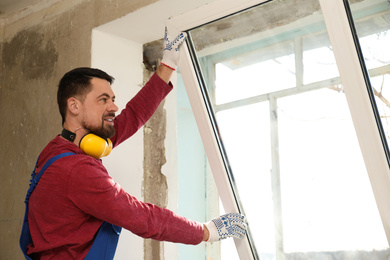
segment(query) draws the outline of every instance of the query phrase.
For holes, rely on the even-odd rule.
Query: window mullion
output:
[[[300,37],[294,39],[294,43],[295,61],[295,66],[296,82],[296,86],[303,86],[303,75],[304,71],[303,66],[303,55],[302,38]]]
[[[272,168],[271,173],[272,196],[273,198],[274,215],[275,237],[276,259],[279,260],[285,260],[284,251],[284,242],[283,229],[282,208],[281,193],[280,178],[280,171],[279,148],[278,119],[277,98],[273,96],[269,96],[270,120],[271,147]]]

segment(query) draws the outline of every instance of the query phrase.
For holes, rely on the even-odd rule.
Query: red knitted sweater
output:
[[[197,244],[201,242],[203,237],[203,225],[179,216],[169,210],[158,207],[154,205],[141,202],[123,190],[110,176],[101,161],[86,155],[74,144],[57,136],[46,146],[40,155],[36,171],[37,173],[47,160],[56,155],[65,152],[72,152],[77,154],[57,160],[45,171],[30,198],[28,218],[33,244],[29,246],[28,253],[39,259],[83,259],[86,255],[103,220],[115,225],[121,226],[139,236],[152,239],[190,244]],[[135,133],[152,115],[160,103],[171,90],[173,85],[165,83],[155,74],[133,99],[129,101],[125,108],[115,119],[116,134],[112,139],[114,147]]]

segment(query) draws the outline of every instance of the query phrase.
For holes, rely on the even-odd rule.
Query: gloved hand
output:
[[[217,241],[231,237],[242,238],[246,233],[247,226],[245,223],[245,216],[238,213],[229,213],[216,218],[212,220],[205,224],[209,232],[209,238],[206,242],[213,242]]]
[[[168,34],[167,26],[166,28],[165,26],[165,30],[163,55],[161,63],[162,64],[174,70],[176,70],[180,55],[179,48],[180,46],[184,41],[186,37],[186,33],[181,32],[177,37],[172,40]]]

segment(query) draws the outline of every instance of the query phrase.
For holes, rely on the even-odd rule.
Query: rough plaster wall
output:
[[[118,18],[141,7],[152,3],[157,0],[113,0],[109,1],[101,0],[91,1],[87,0],[61,1],[49,7],[18,19],[6,19],[0,21],[0,110],[1,131],[0,140],[2,147],[0,151],[0,259],[23,259],[18,243],[24,212],[24,200],[28,185],[31,171],[39,153],[50,140],[61,131],[61,122],[56,102],[56,86],[61,76],[70,69],[80,66],[90,66],[91,56],[91,32],[93,28]]]
[[[164,141],[166,137],[166,112],[164,108],[164,100],[153,115],[144,126],[144,175],[143,196],[145,202],[154,204],[160,207],[166,208],[168,203],[168,189],[166,176],[162,172],[162,167],[166,162]],[[144,64],[146,69],[144,71],[144,84],[148,81],[153,74],[159,62],[158,58],[162,57],[162,41],[158,41],[144,46]],[[158,241],[149,239],[144,241],[144,260],[159,260],[164,259],[164,250],[163,243]],[[150,54],[155,54],[155,49],[158,49],[156,56]],[[148,46],[154,46],[151,48]]]
[[[168,189],[166,177],[161,171],[162,167],[166,162],[164,142],[166,135],[166,112],[163,107],[165,102],[162,102],[151,119],[144,125],[144,178],[143,193],[145,202],[154,204],[160,207],[166,208],[168,201]],[[164,259],[164,252],[163,243],[155,240],[147,239],[144,243],[144,260],[157,260]]]
[[[246,11],[209,24],[209,25],[200,27],[192,31],[193,38],[196,39],[195,44],[196,50],[200,51],[210,46],[251,35],[268,30],[270,30],[293,22],[321,11],[320,8],[320,4],[318,1],[296,0],[276,0],[263,4],[262,8],[255,8],[246,10]],[[350,4],[364,1],[362,0],[349,0]]]

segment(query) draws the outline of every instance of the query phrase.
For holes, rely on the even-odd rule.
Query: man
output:
[[[21,235],[21,246],[26,258],[49,259],[113,259],[121,227],[128,229],[135,234],[145,238],[189,244],[197,244],[203,241],[213,242],[228,237],[242,237],[245,233],[246,227],[243,215],[230,213],[203,224],[179,216],[169,210],[139,201],[124,191],[108,174],[100,159],[111,151],[111,146],[115,147],[135,133],[152,115],[160,103],[172,89],[170,78],[179,60],[179,47],[185,38],[183,32],[171,42],[166,30],[164,40],[164,49],[162,63],[149,81],[127,105],[119,115],[115,116],[118,108],[115,104],[115,96],[111,86],[113,78],[102,70],[87,68],[78,68],[66,73],[60,81],[57,96],[60,113],[62,117],[63,131],[44,148],[40,155],[33,173],[33,181],[26,199],[26,225],[32,240],[22,245],[25,235]]]

